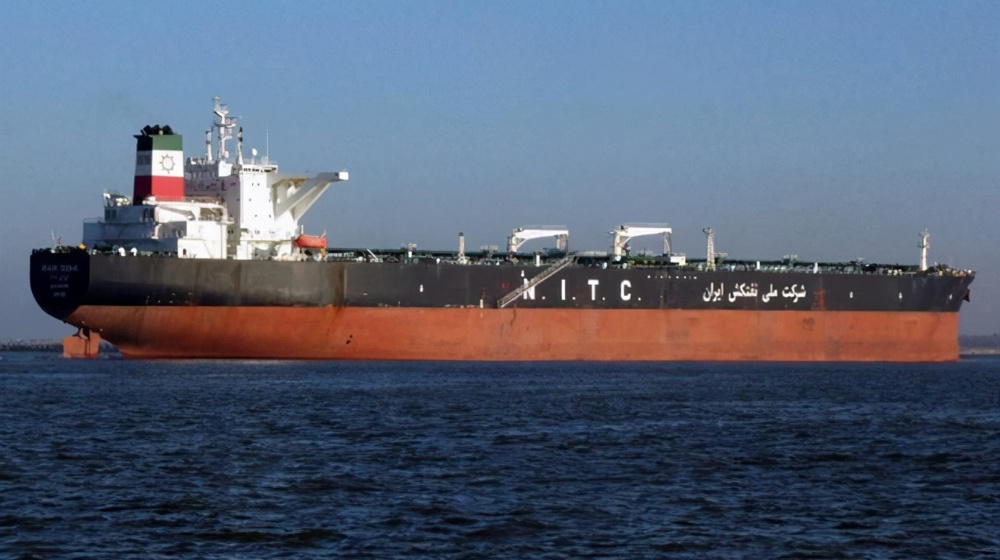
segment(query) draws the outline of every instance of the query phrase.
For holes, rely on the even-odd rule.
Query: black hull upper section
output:
[[[44,312],[61,320],[69,316],[76,308],[85,303],[90,296],[90,268],[91,256],[84,251],[74,250],[63,252],[53,252],[46,250],[37,250],[31,254],[30,265],[30,284],[33,296]]]
[[[80,305],[141,306],[210,306],[497,307],[501,299],[546,269],[544,265],[466,265],[428,260],[412,263],[237,261],[91,254],[78,250],[56,252],[39,250],[31,256],[31,288],[37,303],[49,314],[63,320]],[[573,265],[563,268],[507,304],[519,308],[791,310],[935,312],[958,312],[974,276],[945,273],[885,274],[742,271],[702,271],[680,268],[625,268]]]

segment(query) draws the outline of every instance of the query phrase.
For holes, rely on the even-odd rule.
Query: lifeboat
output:
[[[295,238],[294,243],[296,247],[303,249],[327,249],[327,235],[325,231],[321,236],[302,234]]]

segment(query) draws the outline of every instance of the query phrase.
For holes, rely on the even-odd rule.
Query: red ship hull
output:
[[[131,358],[208,358],[287,359],[546,361],[846,361],[940,362],[958,360],[958,314],[936,312],[684,310],[594,309],[540,309],[300,307],[105,306],[83,305],[65,320],[76,326],[100,325],[103,337],[114,342],[124,356]]]

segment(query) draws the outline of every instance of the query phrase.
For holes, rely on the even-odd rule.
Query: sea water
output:
[[[48,353],[0,353],[0,558],[622,558],[997,558],[1000,550],[1000,358],[973,358],[950,364],[671,364],[407,363],[67,360]]]

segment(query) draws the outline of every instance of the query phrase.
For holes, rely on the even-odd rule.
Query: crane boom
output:
[[[664,225],[630,225],[626,224],[618,227],[612,233],[614,237],[613,242],[613,254],[616,259],[620,258],[623,254],[626,246],[631,239],[635,237],[651,235],[663,235],[664,241],[664,255],[670,255],[671,251],[670,243],[671,239],[672,229]]]
[[[515,228],[512,233],[508,238],[508,253],[516,253],[525,242],[534,239],[546,237],[555,237],[557,241],[557,248],[562,251],[568,250],[568,240],[569,230],[561,226],[543,226],[533,227],[532,226]]]

